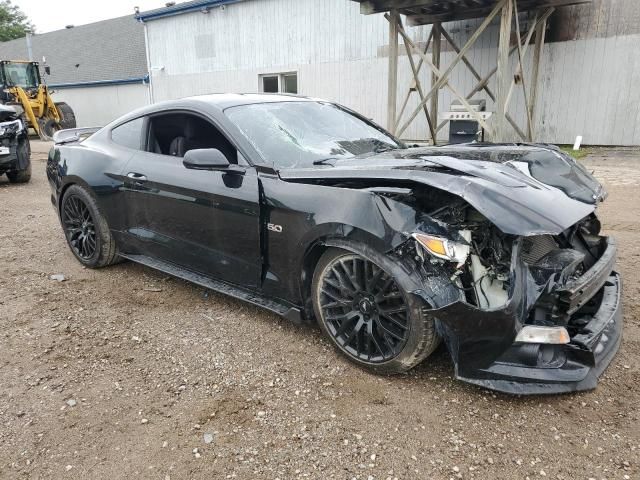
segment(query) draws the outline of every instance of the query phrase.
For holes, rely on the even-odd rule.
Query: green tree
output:
[[[0,0],[0,41],[2,42],[23,37],[29,32],[33,32],[35,28],[31,23],[28,18],[21,10],[18,6],[12,4],[11,0]]]

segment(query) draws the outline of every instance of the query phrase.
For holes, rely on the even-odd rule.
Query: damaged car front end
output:
[[[12,183],[20,183],[27,182],[30,178],[31,171],[30,160],[30,148],[27,130],[22,119],[13,107],[10,106],[0,105],[0,175],[6,174],[9,179]]]
[[[505,235],[494,227],[480,224],[466,224],[460,234],[469,238],[466,257],[445,259],[433,254],[442,238],[413,233],[408,246],[428,285],[430,275],[446,275],[460,292],[460,300],[432,311],[440,333],[445,341],[454,361],[457,378],[492,389],[510,393],[553,393],[594,388],[598,377],[615,353],[621,338],[620,277],[613,269],[616,255],[615,240],[597,235],[598,222],[591,216],[558,235],[539,235],[524,237]],[[418,287],[413,293],[429,305],[431,297]],[[459,243],[458,250],[465,250]]]
[[[583,205],[593,206],[605,196],[601,186],[576,163],[551,149],[524,147],[475,147],[467,148],[467,157],[492,152],[504,163],[516,161],[534,188],[557,188],[561,183],[567,200],[555,208],[564,208],[551,225],[546,222],[529,222],[527,212],[518,211],[518,201],[510,202],[520,216],[517,222],[511,222],[500,213],[493,219],[502,229],[465,201],[457,201],[429,213],[394,253],[400,258],[409,258],[420,272],[423,284],[429,285],[430,277],[448,277],[460,300],[432,310],[439,331],[453,358],[457,378],[486,388],[516,394],[555,393],[591,389],[618,349],[622,331],[621,277],[614,269],[616,257],[616,240],[600,234],[600,223],[593,212],[560,230],[574,211],[583,212]],[[419,287],[412,293],[431,306],[433,292]],[[458,161],[432,159],[437,163],[459,168]],[[485,211],[491,194],[488,190],[483,202],[471,196]],[[543,187],[539,172],[541,163],[545,164]],[[569,165],[571,169],[558,173],[558,165]]]
[[[430,312],[454,362],[457,379],[511,394],[544,394],[592,389],[619,347],[622,327],[621,278],[614,269],[617,248],[614,240],[601,234],[595,206],[607,196],[602,187],[582,166],[553,147],[542,145],[477,145],[417,148],[375,156],[366,169],[341,162],[323,172],[323,183],[357,188],[362,185],[383,203],[379,210],[408,220],[403,226],[402,240],[391,240],[389,253],[413,281],[408,289]],[[295,181],[310,173],[290,172],[287,177]]]

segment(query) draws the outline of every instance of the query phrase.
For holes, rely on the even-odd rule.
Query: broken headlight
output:
[[[13,120],[15,121],[3,122],[0,123],[0,136],[9,136],[17,134],[18,132],[22,130],[22,122],[19,120]]]
[[[470,247],[469,243],[470,237],[470,232],[466,231],[460,231],[461,237],[466,240],[466,244],[442,237],[427,234],[419,232],[415,232],[411,235],[428,253],[437,258],[449,261],[455,262],[458,268],[462,266],[466,261],[470,253]]]

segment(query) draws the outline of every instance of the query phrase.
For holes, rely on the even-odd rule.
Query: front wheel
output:
[[[11,183],[26,183],[30,181],[32,175],[30,157],[30,144],[28,138],[27,138],[19,142],[17,149],[17,170],[6,174]]]
[[[72,185],[65,192],[61,204],[60,218],[67,242],[72,252],[81,263],[90,268],[99,268],[116,263],[118,257],[115,243],[106,221],[100,212],[94,198],[82,187],[78,185]]]
[[[436,331],[434,321],[427,313],[420,302],[402,288],[397,279],[393,277],[387,265],[378,265],[388,261],[380,257],[377,262],[362,255],[348,251],[332,248],[325,252],[318,262],[312,284],[313,305],[316,317],[323,331],[349,360],[379,373],[398,373],[406,371],[417,365],[433,352],[441,340]]]
[[[6,173],[8,178],[11,183],[27,183],[30,181],[32,172],[31,171],[31,164],[29,163],[26,168],[20,170]]]

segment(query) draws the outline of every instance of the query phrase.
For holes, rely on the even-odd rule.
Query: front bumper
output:
[[[557,290],[559,300],[565,309],[572,314],[571,324],[580,326],[571,328],[571,343],[560,345],[515,343],[515,336],[522,327],[530,305],[532,285],[523,265],[517,272],[521,280],[515,288],[507,305],[503,309],[482,310],[461,301],[433,311],[440,331],[454,360],[456,379],[494,390],[512,394],[551,394],[594,389],[599,377],[612,360],[621,342],[623,317],[621,300],[622,282],[620,275],[613,270],[616,253],[616,243],[609,238],[606,250],[598,261],[579,279]],[[581,309],[588,304],[589,309]]]
[[[489,366],[482,368],[467,367],[463,369],[457,368],[456,375],[458,379],[494,390],[514,394],[550,394],[595,389],[599,377],[609,364],[617,351],[621,341],[623,320],[621,299],[622,283],[620,275],[616,272],[611,272],[605,283],[599,308],[581,332],[571,338],[571,343],[563,345],[514,344]]]

